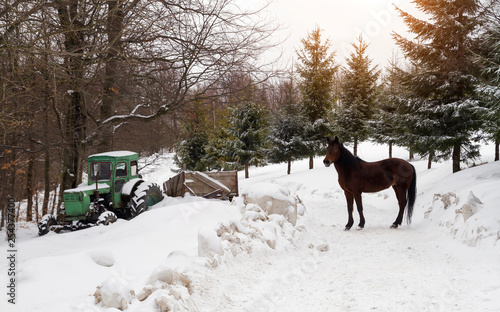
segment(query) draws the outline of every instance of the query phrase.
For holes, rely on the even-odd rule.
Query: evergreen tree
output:
[[[316,153],[323,151],[320,144],[329,133],[328,120],[334,100],[333,89],[334,76],[338,69],[334,59],[335,53],[330,53],[329,50],[331,43],[328,39],[323,43],[321,39],[321,30],[317,26],[306,38],[301,40],[303,48],[297,52],[299,61],[297,65],[297,71],[301,79],[299,83],[301,98],[309,124],[309,134],[312,139],[316,140],[315,148],[310,150],[310,169],[313,169],[313,158]]]
[[[206,152],[206,148],[208,145],[208,138],[207,134],[203,131],[195,130],[190,133],[186,139],[179,143],[176,149],[176,155],[174,160],[177,166],[179,166],[182,170],[203,171],[208,170],[205,162]]]
[[[252,101],[246,100],[232,110],[229,117],[229,127],[227,130],[228,137],[230,140],[226,149],[231,158],[242,164],[245,170],[245,178],[249,177],[248,166],[255,165],[265,164],[265,149],[267,144],[267,140],[268,123],[267,119],[268,113],[265,107],[257,104]]]
[[[377,94],[377,80],[380,72],[376,66],[371,66],[372,60],[365,54],[369,44],[365,43],[361,35],[357,40],[358,44],[352,44],[354,50],[346,60],[347,66],[343,71],[343,77],[341,82],[340,103],[336,110],[336,125],[339,134],[344,141],[352,141],[354,144],[354,155],[357,156],[357,145],[359,141],[367,140],[369,133],[369,123],[375,110]]]
[[[486,81],[479,86],[479,91],[481,96],[486,103],[488,109],[484,112],[485,124],[484,130],[488,133],[490,139],[494,141],[495,147],[495,161],[500,160],[500,21],[498,18],[490,21],[486,33],[483,37],[483,50],[479,59],[481,63],[484,67],[483,72],[486,77]]]
[[[203,171],[210,169],[207,160],[207,148],[209,145],[209,129],[208,127],[209,121],[206,103],[200,100],[197,100],[184,107],[183,114],[184,124],[182,128],[184,139],[176,145],[176,155],[174,159],[175,163],[182,170]]]
[[[416,70],[407,73],[406,87],[412,93],[407,104],[414,118],[411,124],[414,134],[420,138],[420,145],[430,151],[434,149],[448,157],[451,151],[453,162],[453,172],[460,171],[460,161],[472,159],[478,156],[478,145],[474,144],[476,131],[481,127],[480,106],[475,89],[478,67],[474,60],[474,52],[477,47],[476,33],[478,29],[481,6],[479,0],[457,0],[443,1],[413,0],[417,8],[429,16],[429,20],[421,20],[399,9],[399,11],[410,32],[415,35],[414,41],[393,33],[393,37],[407,58],[416,66]]]
[[[308,155],[315,142],[308,141],[306,133],[308,120],[301,105],[292,103],[285,104],[272,122],[270,129],[270,142],[271,146],[268,154],[269,162],[274,163],[288,162],[287,174],[291,174],[291,162],[295,160],[301,159]]]
[[[205,150],[206,152],[205,161],[207,164],[208,170],[237,170],[241,169],[238,162],[232,158],[234,152],[232,151],[230,142],[231,142],[235,139],[229,133],[229,125],[226,121],[226,123],[220,123],[218,128],[210,133],[209,134],[209,142]]]
[[[385,74],[382,79],[382,86],[381,84],[379,99],[376,106],[373,119],[370,124],[372,137],[376,142],[389,145],[389,158],[392,158],[392,146],[395,144],[406,145],[401,138],[401,134],[406,132],[404,128],[405,123],[401,122],[399,111],[402,88],[402,82],[401,73],[399,69],[397,60],[393,57],[388,66],[386,67]]]

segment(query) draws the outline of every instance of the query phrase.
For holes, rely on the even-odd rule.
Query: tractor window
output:
[[[117,164],[116,171],[116,177],[125,177],[127,176],[126,163],[124,162],[120,162]]]
[[[131,176],[136,176],[137,174],[137,161],[131,161]]]
[[[124,184],[125,184],[125,180],[121,179],[120,180],[116,180],[115,183],[114,189],[115,193],[120,193]]]
[[[112,163],[108,162],[97,162],[91,164],[91,173],[90,177],[92,181],[106,181],[111,179],[112,165]],[[95,178],[98,177],[98,179]]]

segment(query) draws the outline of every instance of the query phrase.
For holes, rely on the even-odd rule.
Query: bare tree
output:
[[[266,50],[274,46],[271,35],[279,26],[259,15],[265,7],[255,11],[242,11],[235,0],[175,0],[135,1],[114,0],[104,1],[82,0],[0,0],[0,125],[1,129],[0,176],[9,180],[9,187],[17,184],[16,193],[22,198],[28,188],[44,184],[46,197],[42,210],[47,210],[50,186],[58,170],[63,190],[74,187],[81,181],[83,163],[89,151],[102,151],[115,148],[116,131],[135,133],[144,137],[143,130],[151,131],[151,126],[138,126],[139,122],[155,122],[175,128],[176,112],[191,101],[224,97],[236,90],[221,87],[226,76],[235,72],[250,76],[253,84],[261,83],[276,72],[272,69],[273,60],[265,65],[260,57]],[[33,183],[27,184],[28,159],[33,159],[35,168],[43,158],[43,174],[33,176]],[[2,200],[11,191],[1,190]],[[25,112],[31,112],[29,119]],[[24,123],[30,127],[19,126]]]
[[[272,24],[258,19],[258,12],[238,12],[232,0],[164,1],[135,2],[134,6],[126,9],[123,24],[124,28],[121,34],[123,59],[127,59],[128,73],[133,79],[136,97],[127,100],[133,104],[129,109],[108,118],[101,118],[98,127],[112,129],[109,125],[120,126],[124,121],[137,120],[148,121],[172,112],[189,101],[215,94],[211,91],[219,88],[219,82],[229,73],[237,69],[242,72],[253,75],[254,81],[258,83],[268,78],[264,71],[259,56],[272,45],[270,36],[276,28]],[[98,132],[88,135],[91,140]],[[151,89],[159,91],[150,93]]]

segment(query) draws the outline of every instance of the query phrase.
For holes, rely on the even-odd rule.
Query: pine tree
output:
[[[389,145],[389,158],[392,158],[392,148],[394,144],[406,145],[401,138],[401,134],[406,132],[404,128],[405,123],[401,122],[399,111],[402,88],[402,82],[401,73],[398,67],[398,61],[394,56],[385,70],[385,74],[382,79],[382,83],[378,102],[375,110],[373,119],[370,125],[372,137],[376,142]]]
[[[217,124],[217,128],[209,133],[209,141],[206,150],[205,161],[209,170],[235,170],[240,169],[239,162],[233,159],[234,154],[230,143],[235,139],[229,134],[229,124],[227,120]]]
[[[377,81],[380,71],[376,66],[371,66],[372,60],[366,55],[368,44],[364,42],[361,35],[357,40],[358,44],[352,44],[354,50],[346,60],[347,66],[343,71],[343,75],[341,83],[340,104],[336,111],[336,125],[339,134],[344,141],[352,141],[354,144],[354,155],[357,155],[357,146],[358,142],[367,139],[369,135],[369,123],[375,110],[377,94]]]
[[[419,137],[420,145],[430,151],[435,149],[445,156],[452,156],[454,172],[460,171],[460,161],[473,159],[479,155],[478,146],[474,143],[476,131],[481,127],[480,106],[475,89],[478,67],[474,60],[473,51],[477,48],[476,32],[479,26],[480,0],[453,0],[448,1],[428,0],[413,0],[417,8],[429,16],[429,20],[421,20],[399,9],[399,11],[410,32],[416,36],[414,40],[408,39],[396,34],[392,35],[408,60],[416,66],[416,70],[407,73],[407,88],[411,95],[408,101],[410,110],[414,118],[412,125],[414,135]]]
[[[248,166],[264,164],[265,158],[265,150],[267,143],[267,137],[268,123],[267,119],[268,113],[263,105],[259,105],[250,100],[246,100],[233,109],[229,118],[229,129],[227,129],[228,137],[232,139],[228,143],[227,150],[233,160],[237,161],[243,165],[245,170],[245,178],[249,177]]]
[[[278,163],[287,162],[288,165],[287,174],[291,174],[291,162],[308,156],[310,150],[315,142],[308,141],[306,133],[308,122],[306,115],[303,111],[303,106],[293,103],[286,103],[281,109],[272,122],[270,129],[270,142],[271,146],[269,150],[268,156],[270,163]]]
[[[484,111],[485,125],[484,129],[488,134],[490,139],[494,141],[495,147],[495,161],[499,161],[500,157],[500,19],[497,18],[490,21],[482,43],[483,47],[479,60],[484,67],[483,70],[486,79],[479,87],[479,91],[482,98],[486,103],[488,109]]]
[[[208,129],[209,119],[206,104],[201,99],[185,105],[183,115],[184,124],[182,130],[184,136],[184,140],[177,144],[175,160],[176,165],[183,170],[202,171],[210,169],[207,160],[207,149],[209,145],[209,134]]]
[[[310,150],[310,169],[313,169],[313,158],[316,153],[324,151],[319,145],[329,133],[324,131],[328,128],[328,117],[331,111],[334,99],[333,92],[333,85],[335,73],[339,70],[334,60],[335,53],[330,53],[329,51],[331,44],[329,39],[322,43],[320,27],[316,27],[306,38],[301,40],[303,48],[297,52],[299,61],[297,65],[297,71],[301,79],[299,83],[299,87],[301,92],[302,104],[309,122],[309,134],[311,138],[317,141],[314,148]]]
[[[206,152],[206,148],[208,144],[208,138],[207,134],[203,131],[199,130],[194,130],[189,133],[188,137],[179,144],[176,149],[176,154],[175,161],[176,165],[182,169],[196,171],[204,171],[208,169],[205,162]]]

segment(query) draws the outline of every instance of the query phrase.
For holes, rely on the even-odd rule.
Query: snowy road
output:
[[[335,181],[330,186],[323,183],[332,172],[318,169],[316,182],[306,176],[310,174],[305,171],[303,179],[295,177],[288,182],[286,178],[274,179],[273,183],[281,183],[296,191],[306,206],[307,212],[298,222],[297,227],[302,229],[292,246],[278,246],[275,250],[255,251],[248,255],[241,255],[219,266],[195,284],[201,291],[193,297],[200,311],[500,311],[499,301],[492,299],[500,296],[500,271],[497,258],[492,258],[488,252],[468,247],[443,233],[443,229],[423,220],[423,212],[417,213],[411,226],[405,225],[396,230],[388,228],[397,214],[396,201],[391,190],[376,194],[363,194],[367,227],[361,230],[342,231],[347,218],[344,197]],[[308,186],[295,181],[307,181]]]

